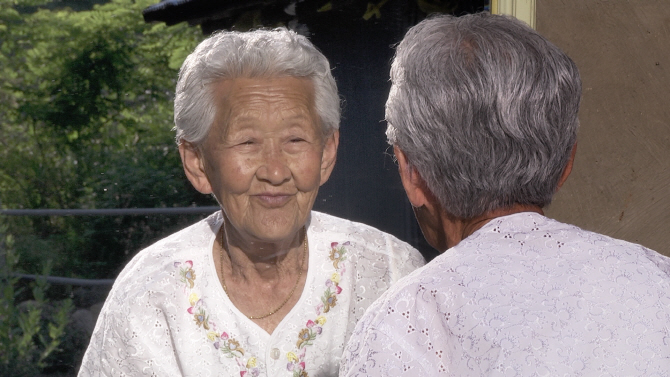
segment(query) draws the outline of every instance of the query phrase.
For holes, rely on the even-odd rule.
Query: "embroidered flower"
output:
[[[259,368],[253,368],[249,371],[251,371],[251,375],[252,377],[256,377],[259,376],[260,372]],[[241,377],[245,377],[249,372],[248,370],[246,371],[241,371],[240,374]]]
[[[338,249],[336,247],[337,243],[334,243],[335,247],[331,248],[330,259],[334,261],[337,260],[339,261],[339,259],[341,256]]]
[[[309,329],[305,328],[306,329],[302,329],[298,336],[299,339],[296,344],[297,347],[300,348],[304,345],[308,345],[310,341],[310,340],[314,339]]]
[[[217,343],[222,343],[215,347],[223,352],[227,357],[232,358],[236,358],[237,363],[241,367],[249,369],[251,367],[246,367],[246,363],[247,364],[253,359],[252,363],[256,364],[258,360],[254,357],[251,357],[245,364],[239,357],[244,356],[245,352],[238,341],[233,338],[228,336],[228,334],[224,332],[220,337],[222,341]]]
[[[203,309],[199,309],[199,311],[195,314],[194,315],[194,320],[198,326],[202,326],[204,329],[209,330],[209,319],[204,310]]]
[[[346,241],[342,246],[338,247],[339,244],[337,242],[333,242],[331,245],[330,259],[333,261],[333,266],[337,269],[339,269],[339,264],[346,259],[346,254],[347,250],[343,247],[350,244]]]
[[[189,296],[189,302],[191,306],[195,306],[199,299],[197,294],[195,293],[191,293]]]
[[[327,289],[322,298],[323,306],[323,310],[324,314],[329,312],[331,308],[335,307],[337,303],[337,298],[336,293],[331,292],[331,290]]]
[[[321,302],[314,307],[317,315],[315,320],[309,319],[306,323],[305,328],[300,330],[296,344],[299,352],[291,352],[287,353],[287,370],[292,373],[292,377],[308,377],[308,373],[305,370],[305,357],[308,346],[312,345],[316,338],[324,332],[323,327],[327,321],[326,317],[321,313],[328,313],[337,303],[337,296],[343,291],[339,284],[346,269],[343,262],[346,258],[347,249],[344,247],[349,245],[349,241],[341,245],[334,241],[331,245],[330,258],[336,270],[325,282],[325,290],[321,298]]]
[[[181,278],[181,282],[185,284],[188,294],[187,299],[190,306],[187,311],[193,318],[196,325],[208,331],[205,334],[206,339],[211,342],[213,347],[217,350],[221,351],[226,357],[233,358],[241,369],[240,376],[255,377],[260,376],[260,370],[257,366],[258,362],[256,358],[243,359],[245,352],[240,343],[224,331],[219,334],[215,323],[210,320],[206,310],[206,306],[194,288],[195,284],[196,276],[192,260],[182,262],[175,262],[173,267],[178,268]]]
[[[246,364],[247,369],[248,368],[252,368],[256,367],[257,363],[257,361],[255,357],[250,357],[252,358],[249,358]]]
[[[232,349],[230,350],[232,351],[236,351],[241,353],[244,354],[244,353],[243,349],[239,347],[239,342],[233,339],[229,339],[227,343],[228,348]]]
[[[182,277],[181,281],[184,282],[188,284],[189,288],[193,288],[195,283],[194,282],[196,278],[196,274],[194,270],[192,268],[192,261],[188,261],[183,264],[187,266],[187,268],[180,268],[180,276]]]
[[[247,365],[244,363],[239,358],[245,355],[245,350],[241,347],[239,342],[232,338],[228,338],[230,339],[218,343],[220,343],[217,349],[221,350],[224,354],[226,356],[230,358],[235,358],[239,365],[244,368]],[[255,363],[257,361],[252,361]]]
[[[291,372],[293,372],[293,377],[308,377],[308,373],[305,370],[305,366],[306,366],[305,362],[298,362],[298,360],[292,362],[287,364],[287,370]],[[300,357],[304,357],[304,350],[303,353],[301,353]]]

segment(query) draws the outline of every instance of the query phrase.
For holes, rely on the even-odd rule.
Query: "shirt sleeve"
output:
[[[182,374],[179,368],[166,318],[159,307],[153,304],[149,293],[132,298],[122,300],[113,290],[101,312],[89,345],[83,359],[78,376],[178,376]],[[126,305],[119,304],[128,301]]]
[[[349,341],[342,358],[340,370],[340,377],[365,376],[425,376],[446,375],[448,352],[443,348],[448,342],[449,335],[442,325],[430,326],[437,319],[421,308],[416,308],[412,299],[402,292],[396,296],[386,295],[372,306],[357,325]]]
[[[408,244],[400,241],[392,237],[389,237],[390,239],[386,241],[389,248],[388,254],[392,256],[389,262],[389,268],[391,275],[391,281],[394,283],[403,277],[409,274],[415,270],[425,265],[425,260],[419,251]]]
[[[369,328],[359,337],[351,339],[344,355],[341,366],[340,376],[418,376],[434,375],[423,368],[426,361],[421,359],[420,355],[413,352],[394,339],[396,334],[388,334],[376,328]]]

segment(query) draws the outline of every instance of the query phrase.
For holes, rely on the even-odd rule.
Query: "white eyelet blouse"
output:
[[[272,333],[267,333],[234,307],[223,290],[216,273],[212,253],[215,236],[223,220],[218,211],[210,217],[164,239],[142,251],[127,265],[116,281],[103,307],[79,372],[80,376],[310,376],[336,376],[342,351],[356,323],[367,307],[396,281],[424,264],[422,256],[414,248],[390,235],[368,226],[313,211],[308,222],[309,262],[305,288],[298,302]]]

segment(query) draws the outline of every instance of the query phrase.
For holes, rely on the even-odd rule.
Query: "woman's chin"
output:
[[[307,219],[301,219],[296,216],[285,216],[269,214],[259,219],[261,221],[251,223],[247,231],[253,237],[260,241],[265,242],[277,243],[291,241],[298,235]]]

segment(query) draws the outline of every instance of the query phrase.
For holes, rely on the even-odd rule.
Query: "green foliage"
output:
[[[0,163],[0,203],[3,208],[116,208],[185,206],[195,204],[211,205],[211,200],[196,193],[184,177],[172,134],[172,100],[178,68],[186,56],[202,38],[200,30],[184,25],[144,24],[141,11],[156,0],[116,0],[81,11],[57,7],[63,2],[38,0],[0,0]],[[12,218],[7,220],[16,239],[16,250],[22,257],[16,268],[33,273],[39,270],[44,260],[52,259],[54,274],[77,277],[110,277],[138,249],[161,235],[180,227],[195,218],[126,216],[99,218],[50,217]]]
[[[70,299],[62,300],[55,309],[46,299],[45,295],[48,289],[48,285],[44,279],[39,279],[32,284],[32,300],[19,303],[18,298],[23,295],[18,279],[12,275],[20,257],[13,250],[14,242],[12,236],[4,236],[0,245],[0,281],[2,281],[2,294],[0,298],[0,375],[7,376],[33,376],[50,366],[50,358],[59,351],[73,306]],[[46,275],[49,271],[48,265],[42,273]],[[50,315],[48,309],[52,309]]]

